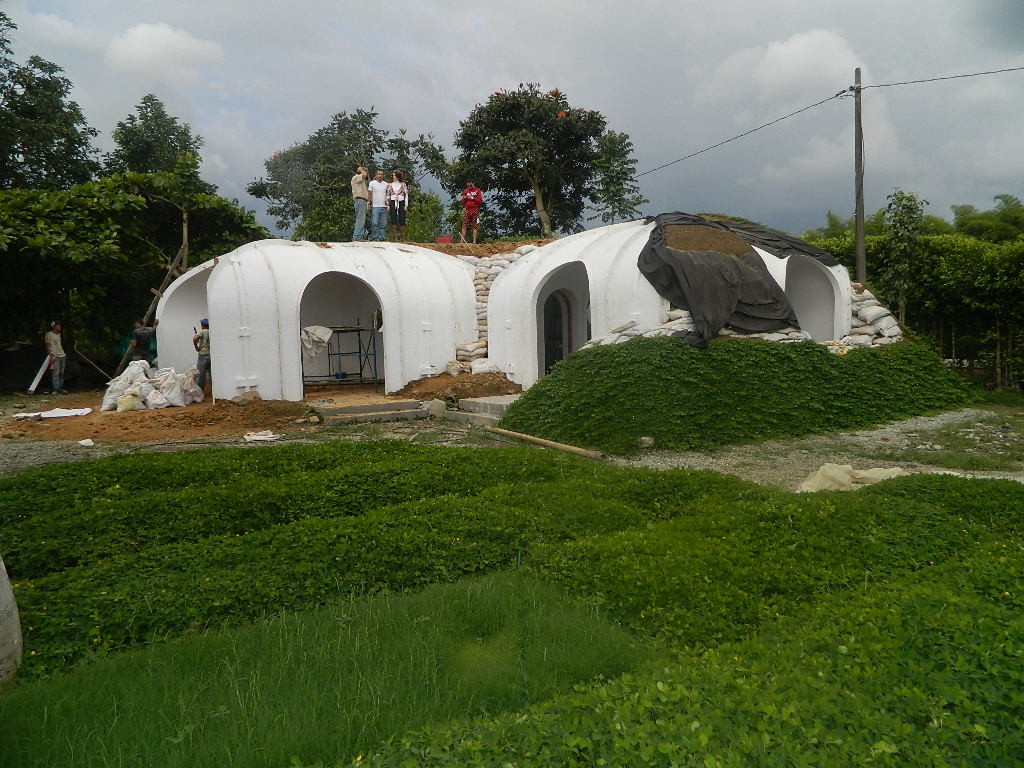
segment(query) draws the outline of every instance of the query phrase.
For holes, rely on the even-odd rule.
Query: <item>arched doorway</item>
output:
[[[381,302],[368,283],[348,273],[328,272],[319,275],[307,284],[300,302],[300,330],[318,326],[332,330],[325,347],[301,338],[295,342],[302,345],[301,354],[303,387],[323,385],[363,384],[373,386],[384,376],[385,351],[383,337],[379,330],[382,325]]]
[[[543,311],[544,345],[544,373],[548,372],[553,364],[564,358],[572,349],[572,316],[568,297],[563,291],[559,290],[552,293],[545,302]]]
[[[589,280],[585,266],[580,262],[573,262],[559,268],[550,274],[540,290],[536,307],[539,374],[544,375],[553,365],[581,347],[589,339],[590,317],[590,303]]]
[[[810,257],[794,254],[787,261],[784,291],[797,316],[801,329],[809,333],[814,340],[819,342],[840,338],[849,331],[849,312],[840,301],[842,296],[836,275],[833,270]]]

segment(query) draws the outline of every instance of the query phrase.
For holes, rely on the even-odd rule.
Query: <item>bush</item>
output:
[[[1024,750],[1024,667],[1020,664],[1024,653],[1024,556],[1017,541],[1013,549],[990,548],[973,551],[945,565],[811,605],[804,615],[777,623],[761,635],[700,654],[687,654],[678,662],[652,673],[625,675],[609,683],[588,685],[520,713],[432,728],[398,738],[357,764],[377,767],[415,765],[419,767],[513,765],[522,768],[573,765],[679,766],[683,767],[855,765],[966,765],[995,768],[1017,763]]]
[[[640,436],[653,437],[658,448],[701,449],[728,444],[855,428],[967,403],[968,388],[944,367],[935,354],[918,345],[904,344],[878,349],[860,349],[839,357],[813,342],[787,344],[720,338],[701,351],[674,337],[638,338],[622,344],[600,346],[575,353],[559,363],[508,409],[501,423],[506,428],[570,444],[591,446],[615,453],[636,451]]]
[[[372,444],[331,443],[325,446],[280,446],[267,451],[211,450],[188,459],[181,454],[131,456],[80,464],[42,468],[0,481],[0,547],[12,578],[31,579],[160,543],[195,542],[208,536],[243,534],[310,517],[325,518],[358,515],[382,506],[446,495],[473,495],[493,484],[553,479],[580,460],[523,448],[486,452],[409,445],[391,441]]]

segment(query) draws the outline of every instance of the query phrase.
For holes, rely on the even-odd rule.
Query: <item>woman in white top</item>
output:
[[[391,229],[392,241],[404,241],[406,236],[406,217],[409,206],[409,194],[407,185],[404,180],[404,174],[400,171],[394,171],[392,180],[387,187],[389,217]]]

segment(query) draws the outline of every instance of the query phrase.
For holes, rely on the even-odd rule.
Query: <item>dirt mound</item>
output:
[[[463,373],[456,376],[444,374],[417,380],[410,383],[397,394],[405,397],[423,400],[443,399],[449,402],[463,398],[482,397],[513,394],[523,391],[521,386],[510,381],[502,373],[476,374]]]
[[[124,412],[99,412],[102,393],[85,393],[45,399],[27,398],[25,411],[47,410],[53,408],[94,408],[88,415],[34,421],[5,418],[0,421],[0,437],[40,440],[75,441],[90,438],[98,442],[140,442],[180,441],[216,438],[237,438],[250,431],[299,429],[293,422],[305,413],[307,405],[301,402],[275,401],[259,401],[243,406],[224,401],[196,403],[186,407]]]
[[[541,246],[554,241],[552,239],[538,239],[531,240],[476,244],[446,243],[429,243],[415,244],[423,247],[439,251],[451,255],[470,255],[482,258],[511,253],[520,247],[526,245]]]

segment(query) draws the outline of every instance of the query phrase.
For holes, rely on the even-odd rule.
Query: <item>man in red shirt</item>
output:
[[[483,202],[483,195],[482,190],[476,187],[474,181],[469,180],[461,194],[461,201],[464,207],[460,237],[462,243],[466,243],[466,234],[467,228],[472,228],[472,241],[475,245],[477,241],[479,210]]]

